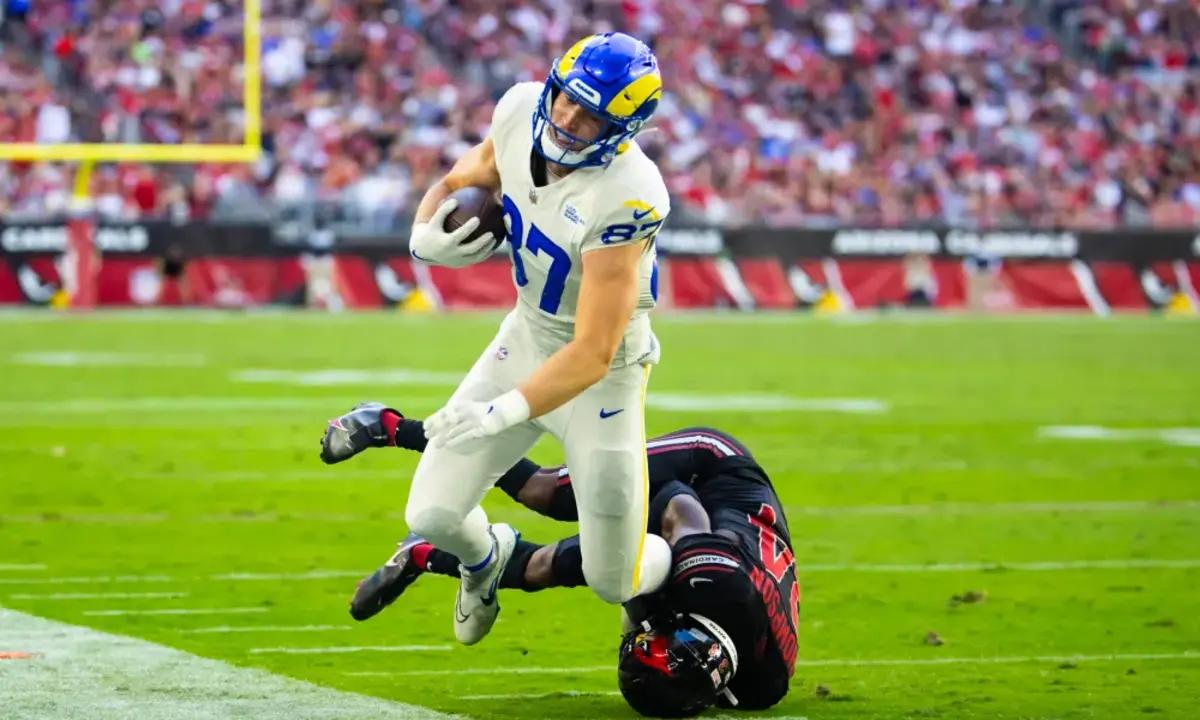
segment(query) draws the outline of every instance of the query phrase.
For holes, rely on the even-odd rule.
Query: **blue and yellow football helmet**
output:
[[[645,125],[657,108],[662,92],[662,81],[656,56],[645,43],[627,34],[611,32],[587,37],[579,41],[553,63],[533,120],[533,147],[544,159],[565,167],[606,166]],[[551,119],[551,105],[560,92],[608,123],[595,140],[578,150],[561,149],[547,134],[547,128],[553,127],[557,134],[575,143],[587,143],[586,139],[576,137],[554,124]]]

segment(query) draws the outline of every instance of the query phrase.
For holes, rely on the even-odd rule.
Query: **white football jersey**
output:
[[[670,209],[666,186],[656,166],[633,141],[606,167],[583,167],[540,187],[535,187],[531,171],[532,121],[544,84],[531,82],[516,84],[506,92],[495,108],[491,130],[509,232],[514,281],[518,290],[517,311],[532,325],[540,351],[550,354],[572,338],[582,273],[583,254],[608,247],[640,242],[657,234]],[[646,314],[657,304],[657,263],[653,242],[641,257],[639,269],[639,301],[612,366],[655,362],[659,351]]]

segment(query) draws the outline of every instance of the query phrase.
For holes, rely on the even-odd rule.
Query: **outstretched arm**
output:
[[[497,481],[496,486],[526,508],[553,519],[563,521],[578,521],[574,492],[564,466],[543,468],[527,458],[523,458],[515,464]],[[424,434],[423,423],[419,420],[405,418],[397,422],[393,434],[397,446],[423,453],[428,442]]]
[[[498,396],[489,402],[455,402],[434,413],[426,420],[426,431],[435,443],[464,451],[482,438],[495,435],[518,424],[543,415],[563,405],[605,377],[619,347],[626,328],[637,307],[640,257],[646,246],[644,242],[591,250],[582,255],[582,272],[573,339],[554,353],[520,386]]]

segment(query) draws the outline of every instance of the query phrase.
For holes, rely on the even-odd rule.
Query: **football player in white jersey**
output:
[[[418,208],[410,242],[412,256],[424,262],[460,267],[491,255],[492,236],[460,244],[479,224],[474,218],[452,233],[442,223],[456,205],[448,196],[462,187],[482,187],[501,193],[519,301],[445,407],[433,414],[424,424],[430,443],[416,470],[405,514],[410,529],[463,560],[454,624],[457,639],[468,645],[479,641],[491,629],[499,609],[495,589],[518,537],[507,524],[490,525],[479,503],[498,478],[547,431],[561,441],[577,488],[583,571],[590,587],[605,601],[617,604],[660,587],[669,570],[670,549],[663,539],[645,534],[648,494],[643,402],[650,368],[660,353],[647,316],[656,303],[657,279],[654,238],[669,210],[668,194],[659,171],[633,140],[655,111],[663,88],[656,57],[644,43],[620,32],[585,37],[554,62],[546,82],[516,84],[497,102],[488,138],[462,156],[448,174],[428,190]]]

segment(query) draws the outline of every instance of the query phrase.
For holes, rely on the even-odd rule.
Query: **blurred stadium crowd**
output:
[[[254,166],[108,166],[97,172],[93,189],[101,213],[110,217],[257,218],[321,212],[344,228],[382,232],[402,222],[425,187],[487,129],[493,103],[514,81],[543,80],[551,59],[578,36],[620,28],[646,39],[660,56],[667,93],[653,128],[639,140],[663,170],[676,200],[676,218],[727,225],[946,224],[980,227],[1025,225],[1100,228],[1118,225],[1186,226],[1200,223],[1200,10],[1188,0],[865,0],[856,4],[831,0],[591,0],[263,0],[263,160]],[[0,141],[68,142],[242,142],[242,26],[240,2],[214,0],[0,0]],[[70,170],[59,164],[0,163],[0,214],[33,218],[63,212],[69,198]]]

